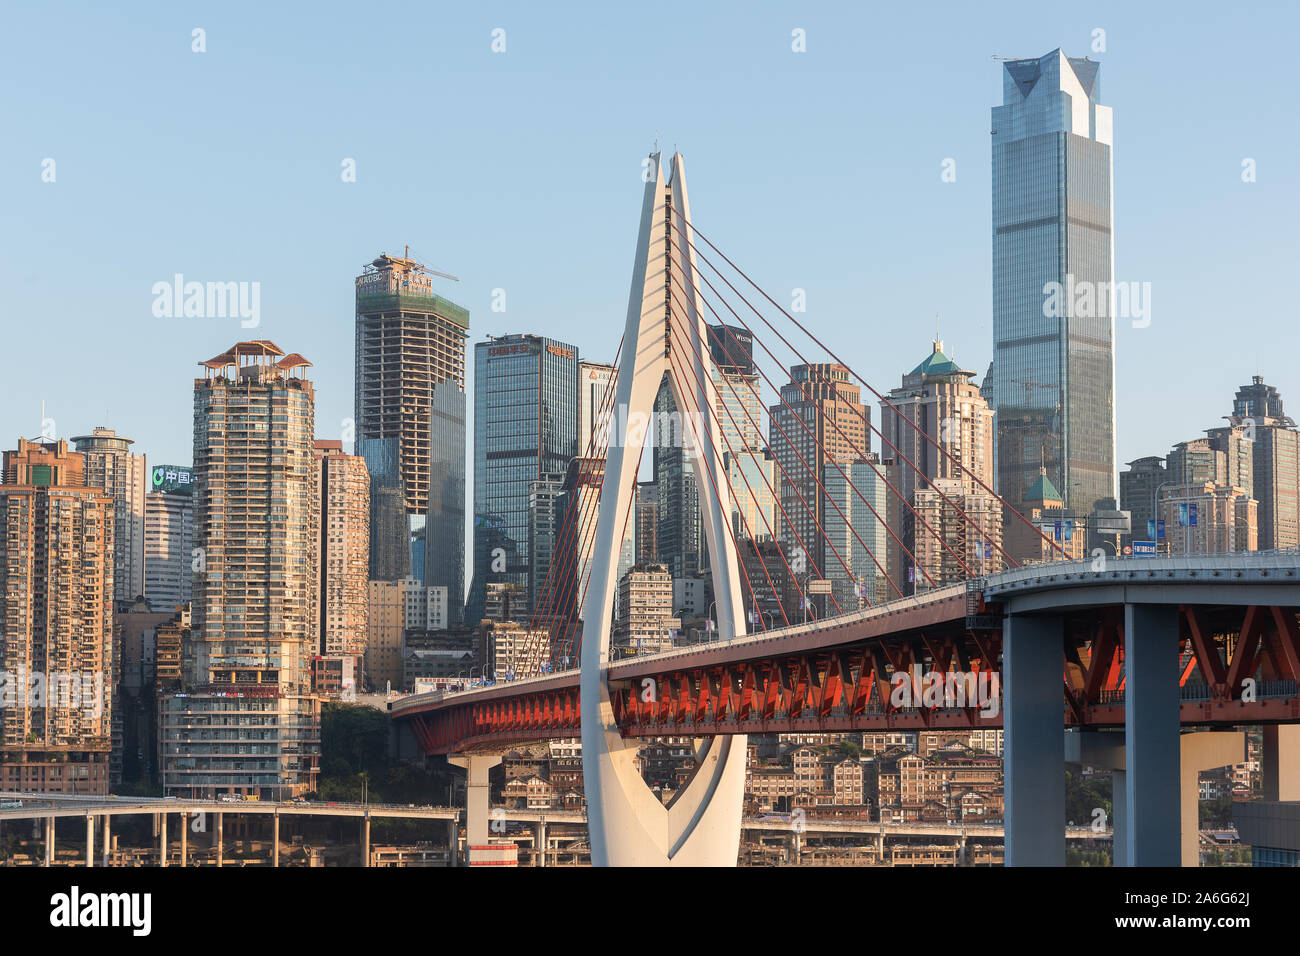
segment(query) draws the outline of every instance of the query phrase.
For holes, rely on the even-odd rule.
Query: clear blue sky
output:
[[[950,352],[982,377],[991,353],[989,109],[1001,100],[1000,56],[1035,57],[1056,48],[1101,60],[1102,101],[1115,110],[1116,279],[1152,283],[1151,327],[1117,326],[1119,461],[1157,453],[1218,423],[1256,367],[1300,410],[1293,283],[1300,254],[1295,4],[1258,5],[1248,12],[1220,3],[965,4],[649,3],[645,4],[400,4],[137,3],[120,12],[98,3],[6,3],[1,41],[0,294],[6,352],[0,371],[0,447],[38,433],[42,398],[61,438],[108,422],[156,462],[189,463],[194,365],[242,338],[267,338],[314,361],[318,437],[335,437],[352,410],[353,278],[370,258],[408,243],[424,259],[462,279],[439,290],[471,310],[471,345],[489,333],[535,331],[578,344],[585,358],[611,360],[625,312],[640,200],[640,162],[655,140],[686,155],[695,220],[773,294],[805,288],[809,323],[882,391],[927,353],[936,312]],[[261,327],[247,331],[234,319],[154,318],[151,286],[180,272],[192,280],[261,282]],[[1258,182],[1241,182],[1242,158],[1256,159]],[[507,312],[490,311],[492,289],[507,290]],[[791,53],[792,29],[806,30],[807,53]],[[206,30],[206,53],[191,53],[193,27]],[[340,181],[343,159],[356,159],[357,182]],[[491,30],[506,30],[506,53],[491,52]],[[956,159],[957,182],[941,182],[941,163]],[[56,182],[41,182],[44,158],[56,160]],[[1092,52],[1093,29],[1106,30],[1106,52]]]

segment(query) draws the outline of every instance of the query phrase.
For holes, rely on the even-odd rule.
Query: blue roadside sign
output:
[[[1154,541],[1142,541],[1136,540],[1132,542],[1132,554],[1134,557],[1153,558],[1157,555],[1157,543]]]

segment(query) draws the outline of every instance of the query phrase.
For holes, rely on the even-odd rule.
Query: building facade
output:
[[[389,554],[381,563],[387,580],[415,571],[423,579],[427,545],[426,526],[432,514],[438,517],[440,545],[454,538],[456,521],[464,522],[463,494],[456,494],[456,475],[463,483],[465,451],[464,434],[465,346],[469,327],[469,311],[433,292],[432,271],[414,259],[380,254],[355,280],[356,331],[355,350],[355,431],[359,453],[365,456],[372,475],[381,475],[390,494],[400,494],[407,523],[401,546],[411,553],[406,567],[391,566],[393,543],[387,539],[390,521],[377,524],[373,547]],[[444,384],[460,395],[460,412],[455,396],[434,394]],[[397,449],[367,444],[377,439],[392,439]],[[396,455],[396,468],[371,458]],[[455,572],[453,567],[434,568],[439,579]],[[456,592],[453,580],[431,581]]]
[[[149,486],[145,456],[132,454],[130,450],[133,440],[117,435],[114,430],[97,426],[91,434],[72,438],[74,449],[84,457],[87,486],[103,488],[114,499],[114,600],[131,601],[145,594],[145,497]]]
[[[114,499],[99,485],[88,485],[83,455],[69,450],[66,441],[42,443],[19,440],[17,449],[4,454],[4,483],[0,485],[0,704],[0,789],[56,793],[108,794],[110,776],[114,677]]]
[[[796,553],[794,570],[824,577],[830,556],[820,529],[825,528],[827,501],[820,488],[821,476],[829,469],[845,466],[870,452],[869,430],[870,408],[860,401],[860,388],[850,382],[850,370],[839,364],[794,365],[791,370],[791,381],[781,388],[781,402],[770,407],[769,442],[778,475],[777,533],[782,543]]]
[[[318,646],[320,526],[314,463],[314,389],[304,372],[311,364],[298,353],[286,354],[270,341],[238,342],[224,353],[201,363],[205,375],[194,382],[195,546],[200,550],[192,602],[193,693],[171,695],[161,700],[160,760],[166,792],[195,798],[227,791],[283,800],[315,789],[319,758],[319,699],[312,694],[312,659]],[[256,746],[249,744],[249,727],[260,728]]]
[[[370,480],[364,458],[344,453],[340,440],[316,440],[313,447],[316,509],[319,515],[319,539],[316,588],[319,594],[316,654],[325,657],[346,657],[351,659],[355,678],[363,665],[367,635],[370,500]]]
[[[1112,111],[1100,103],[1099,64],[1086,58],[1068,57],[1058,49],[1042,57],[1003,62],[1003,105],[992,108],[993,371],[997,419],[998,493],[1019,511],[1041,468],[1064,495],[1070,511],[1086,514],[1115,494],[1115,449],[1112,191]]]
[[[160,611],[173,610],[191,601],[194,567],[194,519],[192,470],[188,467],[161,465],[151,469],[153,489],[145,497],[145,597],[154,609]]]
[[[578,348],[541,336],[521,334],[491,339],[475,346],[474,533],[474,574],[467,620],[473,622],[482,618],[487,582],[509,582],[528,592],[532,556],[529,549],[530,517],[530,485],[546,475],[564,474],[571,460],[578,454]]]

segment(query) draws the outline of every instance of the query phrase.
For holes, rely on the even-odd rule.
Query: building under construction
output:
[[[460,581],[442,580],[448,573],[443,565],[425,571],[425,524],[429,520],[445,531],[446,522],[440,522],[442,497],[435,495],[438,512],[430,516],[430,489],[442,485],[445,471],[462,472],[465,452],[464,428],[465,346],[469,324],[469,311],[433,292],[433,275],[453,279],[411,258],[381,254],[356,278],[355,423],[358,451],[363,455],[381,439],[397,440],[397,476],[413,558],[408,569],[431,586],[447,586],[455,604],[463,593],[463,569]],[[453,386],[460,400],[461,414],[446,413],[447,399],[434,396],[440,386]],[[391,552],[391,543],[374,534],[371,545],[378,555]],[[455,507],[461,525],[449,534],[463,541],[464,500]],[[460,418],[459,436],[446,434],[446,421]],[[386,468],[367,460],[373,480],[379,481]],[[372,500],[379,504],[393,497],[372,489]],[[390,524],[381,516],[371,516],[376,531]],[[453,545],[450,541],[439,545],[436,554]],[[405,569],[397,566],[391,573],[401,577]],[[439,435],[436,446],[430,431]]]

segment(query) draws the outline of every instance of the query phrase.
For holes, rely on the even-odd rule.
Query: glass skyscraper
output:
[[[447,382],[433,386],[429,418],[431,423],[428,515],[425,533],[425,554],[422,580],[426,586],[447,588],[448,620],[449,625],[459,625],[463,616],[465,591],[465,493],[466,395],[455,383]]]
[[[1017,509],[1043,469],[1074,512],[1089,513],[1099,500],[1115,496],[1115,452],[1112,191],[1112,109],[1099,103],[1099,64],[1086,58],[1068,58],[1058,49],[1040,58],[1004,62],[1004,104],[992,109],[993,370],[997,433],[997,491]]]
[[[530,568],[530,487],[545,476],[564,474],[578,451],[578,348],[537,335],[515,334],[475,344],[474,523],[474,575],[465,619],[473,626],[483,615],[487,582],[511,583],[527,594]]]

